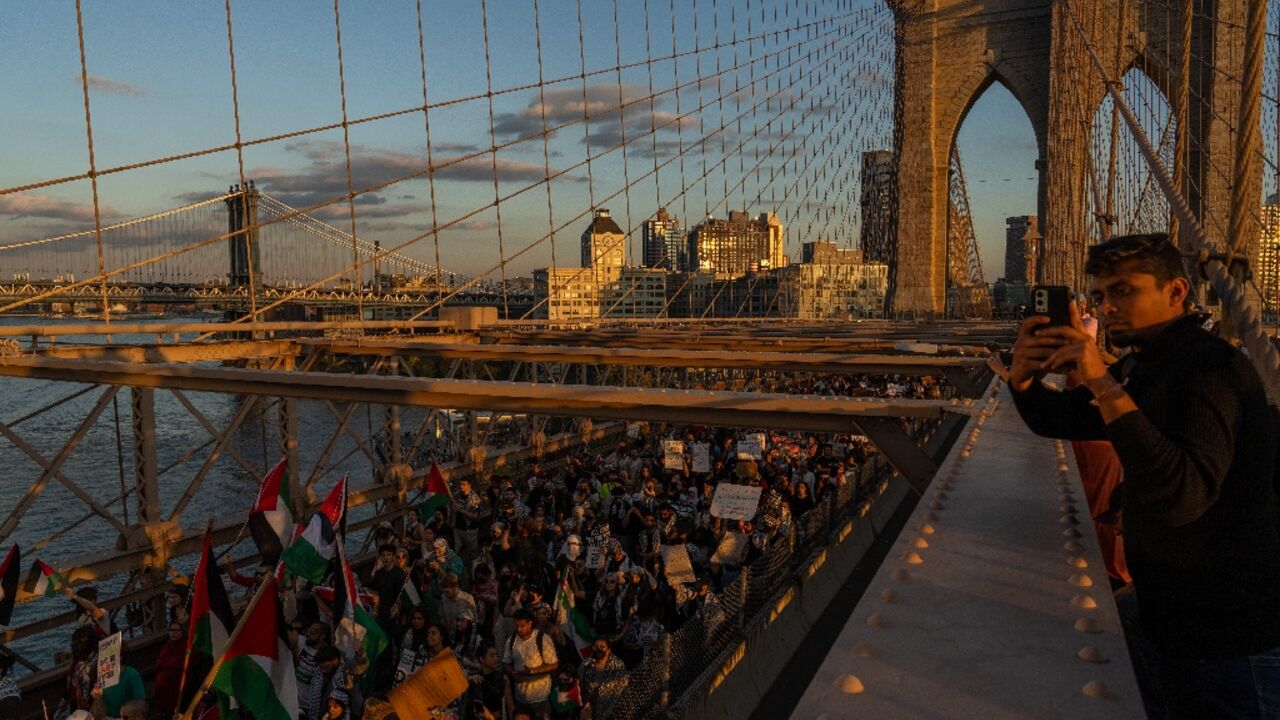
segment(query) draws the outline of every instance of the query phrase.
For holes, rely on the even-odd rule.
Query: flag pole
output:
[[[192,625],[195,618],[189,614],[182,671],[177,698],[179,704],[185,688],[193,646],[194,635]],[[202,556],[197,568],[197,573],[193,575],[190,590],[194,591],[196,577],[202,571],[206,573],[210,570],[204,567],[203,546],[202,541]],[[206,528],[206,537],[209,537],[213,526],[213,519],[209,517]],[[189,604],[195,599],[189,594]],[[211,551],[209,561],[213,560]]]
[[[267,587],[275,585],[274,572],[273,574],[258,587],[229,637],[225,646],[211,669],[202,682],[198,691],[193,697],[186,710],[179,716],[180,720],[190,720],[194,711],[200,700],[209,690],[217,674],[224,662],[227,650],[231,648],[241,633],[245,625],[244,620],[250,617],[264,594]]]

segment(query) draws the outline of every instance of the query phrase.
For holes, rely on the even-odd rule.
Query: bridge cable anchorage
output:
[[[1249,303],[1243,283],[1230,275],[1226,266],[1220,260],[1210,259],[1204,264],[1204,271],[1212,286],[1229,310],[1237,332],[1249,351],[1249,356],[1265,383],[1271,404],[1280,404],[1280,355],[1266,334],[1257,310]],[[1205,234],[1204,229],[1170,176],[1167,168],[1150,143],[1144,131],[1128,104],[1109,77],[1070,2],[1064,2],[1063,7],[1080,37],[1094,69],[1119,109],[1150,171],[1156,178],[1166,198],[1188,232],[1187,238],[1192,241],[1192,247],[1186,249],[1197,251],[1212,247]]]

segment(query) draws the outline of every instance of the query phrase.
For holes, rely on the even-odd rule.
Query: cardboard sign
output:
[[[468,682],[464,672],[451,650],[446,648],[389,692],[388,700],[401,720],[427,720],[434,717],[432,709],[445,707],[468,690]]]
[[[663,440],[664,460],[663,464],[664,469],[673,470],[682,470],[684,467],[684,457],[683,459],[684,446],[683,442],[678,440]]]
[[[756,460],[761,459],[762,455],[763,447],[760,436],[752,434],[745,437],[738,441],[737,446],[737,453],[739,457],[746,456]]]
[[[696,582],[697,578],[692,566],[691,560],[685,545],[661,545],[661,551],[664,567],[664,571],[669,583],[674,587],[686,583]]]
[[[118,632],[99,641],[97,668],[98,687],[104,688],[113,687],[119,683],[121,674],[121,656],[122,634]]]
[[[628,423],[627,425],[626,434],[629,439],[635,440],[640,438],[641,434],[641,429],[639,423]]]
[[[722,483],[716,486],[710,510],[712,516],[724,519],[737,520],[751,520],[756,514],[762,488],[757,486],[738,485],[727,483]]]
[[[740,563],[748,548],[748,538],[746,534],[735,532],[727,532],[712,556],[711,561],[724,565],[734,566]]]
[[[702,442],[690,443],[690,448],[692,455],[692,471],[696,473],[707,473],[711,472],[710,454],[710,444]]]

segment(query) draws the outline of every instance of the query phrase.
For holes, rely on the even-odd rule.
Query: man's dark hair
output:
[[[532,610],[523,607],[516,610],[513,616],[513,620],[523,620],[532,622],[535,619]]]
[[[1086,273],[1093,276],[1113,275],[1121,264],[1133,262],[1135,271],[1153,275],[1161,287],[1177,277],[1189,280],[1182,255],[1164,233],[1122,235],[1089,248],[1085,269]]]
[[[326,645],[317,651],[315,658],[315,663],[321,663],[341,659],[341,652],[334,645]]]

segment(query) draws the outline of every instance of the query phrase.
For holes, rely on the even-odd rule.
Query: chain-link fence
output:
[[[846,522],[858,518],[861,506],[872,501],[885,481],[893,475],[893,469],[878,452],[863,463],[855,481],[840,487],[799,518],[794,518],[756,561],[742,567],[736,578],[725,586],[714,604],[708,605],[662,641],[640,664],[627,674],[625,689],[595,701],[593,717],[644,720],[679,716],[677,705],[680,698],[704,691],[744,653],[770,650],[745,648],[745,640],[757,624],[766,621],[778,598],[790,589],[815,555],[843,538],[837,536]],[[919,442],[924,442],[936,423],[920,422],[909,429]]]

